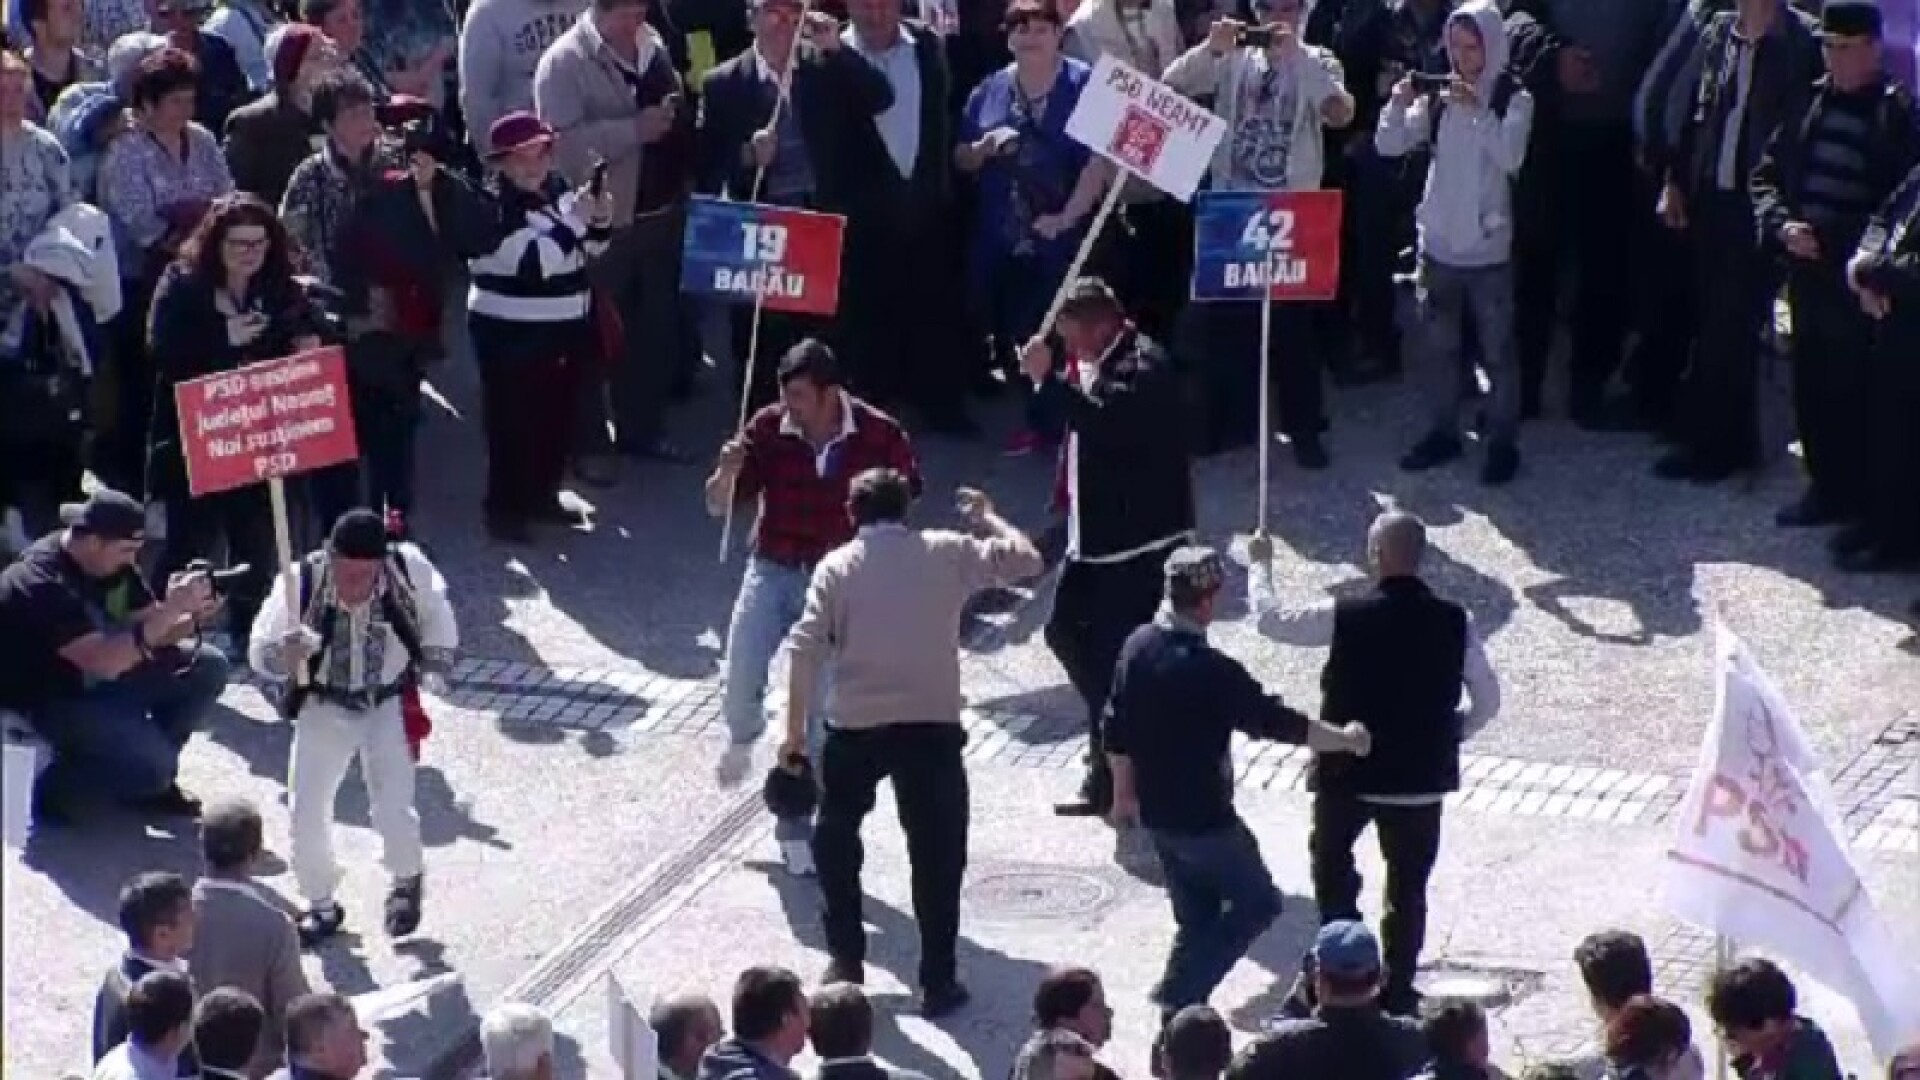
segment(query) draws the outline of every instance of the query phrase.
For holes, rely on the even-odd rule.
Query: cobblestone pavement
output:
[[[1648,934],[1672,992],[1695,997],[1712,941],[1665,918],[1657,897],[1659,856],[1711,707],[1710,624],[1718,618],[1740,631],[1801,715],[1831,776],[1877,904],[1920,956],[1920,666],[1912,633],[1896,616],[1917,586],[1910,578],[1843,578],[1824,568],[1819,535],[1774,530],[1767,518],[1795,487],[1784,462],[1747,487],[1673,489],[1644,476],[1652,450],[1633,438],[1588,436],[1551,421],[1526,433],[1527,471],[1512,489],[1482,492],[1467,468],[1405,478],[1391,464],[1409,430],[1392,389],[1340,395],[1331,472],[1308,476],[1276,462],[1273,526],[1283,601],[1300,604],[1356,587],[1365,522],[1387,501],[1418,510],[1434,528],[1433,581],[1471,607],[1507,690],[1502,716],[1471,746],[1436,889],[1434,965],[1494,975],[1514,989],[1499,1036],[1508,1061],[1554,1051],[1586,1032],[1566,958],[1580,933],[1615,922]],[[414,940],[393,944],[371,929],[309,959],[310,977],[353,994],[437,987],[380,1019],[384,1075],[441,1076],[463,1060],[477,1011],[510,996],[558,1009],[568,1037],[562,1076],[607,1075],[602,979],[613,971],[639,994],[686,984],[720,995],[736,969],[765,958],[817,969],[810,895],[762,865],[772,851],[755,792],[718,783],[717,661],[740,564],[715,559],[718,528],[698,511],[699,469],[634,468],[613,491],[584,493],[596,506],[595,527],[516,550],[488,546],[478,528],[478,452],[469,387],[455,371],[426,433],[419,531],[452,582],[467,641],[451,702],[439,703],[419,787],[430,879],[428,924]],[[1001,1077],[1040,964],[1085,959],[1108,973],[1123,1013],[1112,1061],[1128,1076],[1143,1071],[1144,991],[1163,955],[1171,923],[1159,892],[1120,867],[1103,826],[1054,819],[1045,805],[1069,786],[1083,750],[1078,705],[1035,633],[1048,601],[1041,590],[988,598],[967,620],[964,669],[977,828],[965,919],[976,1006],[938,1029],[906,1014],[897,976],[879,976],[889,1056],[939,1076]],[[135,868],[192,869],[192,836],[107,816],[83,830],[45,839],[3,865],[6,1074],[49,1078],[79,1065],[97,977],[114,950],[113,893]],[[252,688],[238,687],[183,765],[186,783],[205,794],[245,794],[267,808],[271,848],[285,855],[284,780],[288,734]],[[1235,747],[1242,797],[1283,887],[1305,889],[1301,754],[1282,747]],[[930,439],[924,444],[930,493],[980,482],[1021,522],[1043,524],[1050,464]],[[1311,920],[1308,900],[1289,895],[1289,915],[1218,996],[1244,1029],[1256,1027]],[[1314,705],[1320,652],[1258,637],[1239,611],[1228,611],[1217,640],[1293,703]],[[897,837],[879,814],[870,858],[877,968],[898,969],[911,955]],[[1241,558],[1256,466],[1246,453],[1199,466],[1202,532]],[[383,884],[358,782],[341,795],[344,898],[356,926],[369,927]],[[687,446],[710,446],[724,410],[710,398],[683,418]],[[1814,995],[1856,1062],[1864,1059],[1846,1011]],[[275,864],[268,881],[290,891],[290,874]],[[458,985],[421,983],[457,971]]]

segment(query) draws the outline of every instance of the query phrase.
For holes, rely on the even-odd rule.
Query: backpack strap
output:
[[[393,633],[407,653],[408,664],[402,680],[410,682],[416,679],[424,657],[424,648],[417,621],[413,595],[413,583],[404,555],[396,551],[389,555],[387,561],[390,574],[387,588],[382,594],[382,613]],[[400,590],[406,590],[404,599],[400,594]]]

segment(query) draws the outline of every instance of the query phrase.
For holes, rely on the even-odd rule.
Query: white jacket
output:
[[[106,213],[86,203],[73,203],[55,215],[28,244],[22,256],[23,263],[53,279],[76,289],[98,324],[104,325],[122,310],[122,299],[117,257]],[[50,310],[68,350],[82,374],[91,375],[95,366],[79,324],[71,293],[64,289],[57,291]],[[24,320],[27,309],[23,304],[17,317]],[[19,328],[7,327],[10,336]]]
[[[1316,190],[1322,187],[1324,166],[1322,105],[1343,90],[1344,74],[1339,61],[1329,49],[1303,43],[1287,70],[1293,80],[1294,113],[1287,160],[1284,191]],[[1259,50],[1243,47],[1222,55],[1214,55],[1203,42],[1171,63],[1162,80],[1188,97],[1213,96],[1213,111],[1225,121],[1226,133],[1215,149],[1209,173],[1215,188],[1223,187],[1222,178],[1230,174],[1235,133],[1239,126],[1243,86],[1261,63]]]
[[[1143,32],[1134,32],[1122,22],[1119,13],[1120,0],[1087,0],[1066,24],[1067,48],[1070,54],[1091,66],[1103,55],[1110,54],[1152,78],[1159,79],[1164,71],[1183,51],[1182,33],[1174,5],[1166,0],[1151,1],[1143,10],[1140,27]]]
[[[1507,67],[1508,47],[1502,18],[1492,0],[1472,0],[1449,16],[1449,24],[1466,19],[1478,30],[1484,44],[1485,66],[1475,88],[1479,103],[1474,106],[1441,105],[1439,132],[1433,132],[1434,97],[1423,93],[1408,106],[1391,100],[1381,114],[1375,140],[1380,155],[1397,157],[1427,143],[1435,147],[1424,194],[1417,213],[1420,252],[1445,266],[1464,268],[1495,266],[1510,261],[1513,234],[1512,185],[1525,159],[1534,105],[1526,90],[1514,87],[1502,118],[1491,107],[1500,73]]]

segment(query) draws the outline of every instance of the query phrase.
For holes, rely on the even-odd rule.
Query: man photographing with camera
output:
[[[230,666],[217,650],[198,643],[198,630],[220,608],[213,575],[199,569],[172,575],[161,598],[156,596],[135,564],[145,538],[145,508],[125,494],[100,488],[86,502],[62,508],[63,529],[39,540],[0,574],[0,638],[9,643],[9,663],[0,666],[0,709],[19,710],[51,749],[53,758],[34,791],[34,821],[42,826],[67,822],[76,796],[102,791],[138,810],[168,816],[197,816],[200,804],[175,782],[180,751],[227,684]]]

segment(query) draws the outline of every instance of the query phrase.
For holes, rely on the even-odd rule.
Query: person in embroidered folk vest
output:
[[[385,928],[392,937],[408,936],[419,926],[423,894],[420,821],[414,806],[414,766],[405,735],[401,698],[407,686],[422,678],[429,688],[444,677],[458,634],[444,579],[415,545],[390,542],[383,519],[371,510],[359,509],[345,513],[333,527],[325,550],[310,554],[296,569],[298,596],[288,597],[288,576],[279,576],[254,628],[250,660],[255,669],[288,682],[281,709],[295,727],[289,774],[293,826],[291,858],[300,892],[309,906],[298,923],[302,939],[311,944],[339,932],[346,914],[333,895],[341,874],[332,851],[330,828],[335,795],[350,763],[358,756],[367,783],[373,824],[382,837],[383,862],[393,881],[385,909]]]

